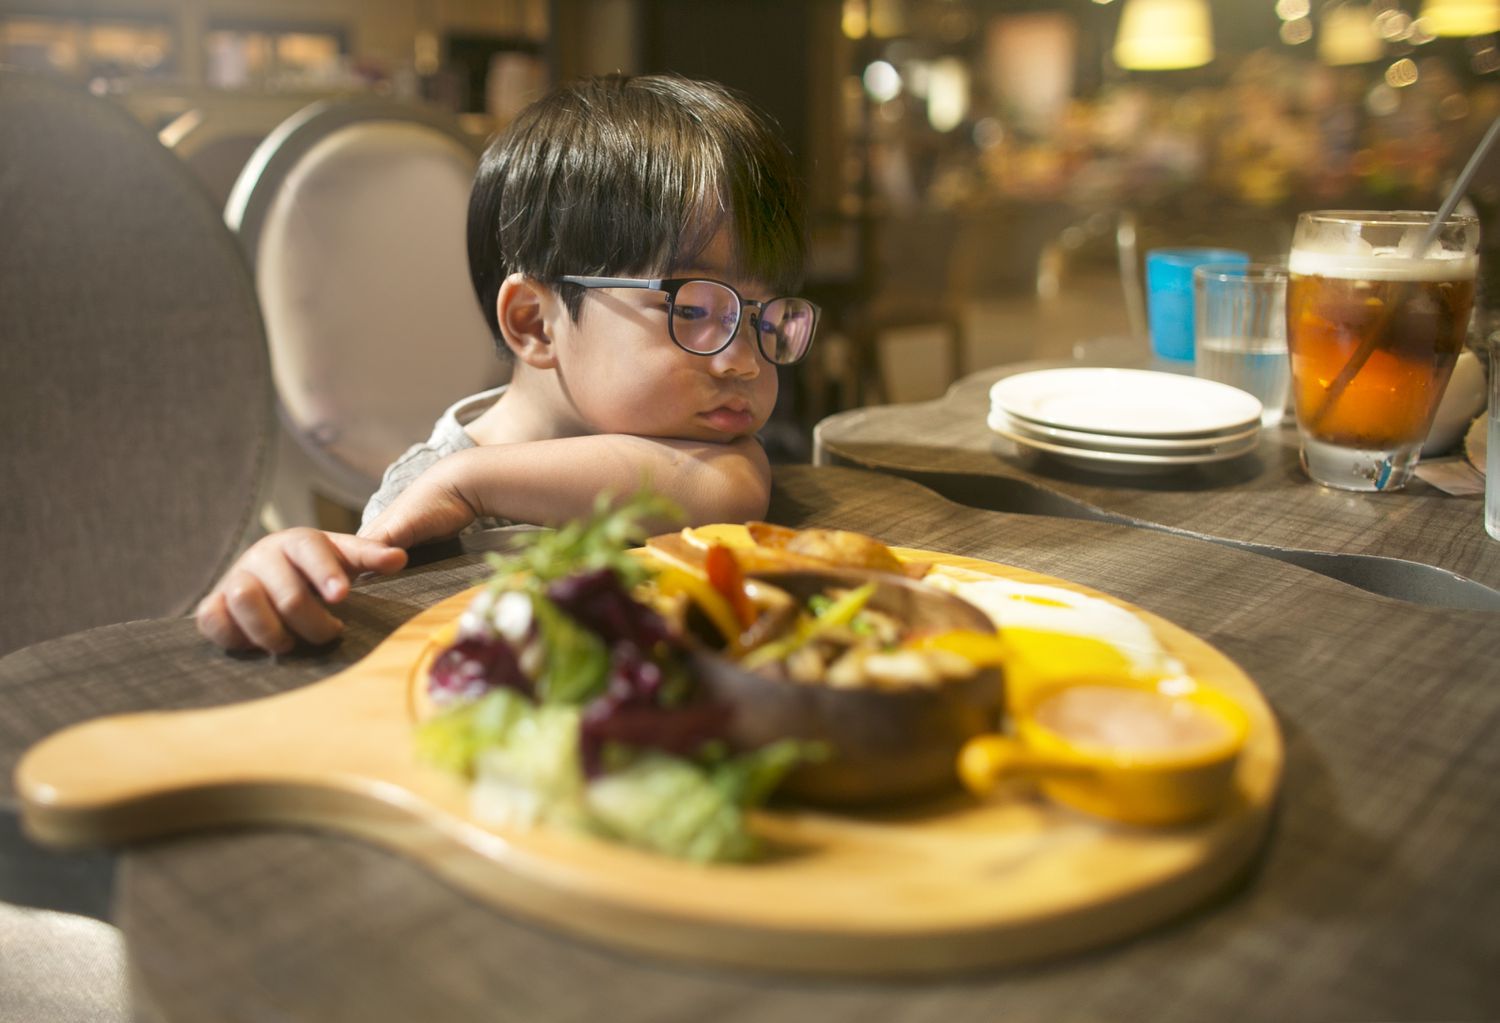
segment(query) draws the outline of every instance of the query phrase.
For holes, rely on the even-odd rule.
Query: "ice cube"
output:
[[[1428,229],[1426,225],[1415,225],[1406,229],[1397,248],[1398,254],[1406,258],[1415,258],[1422,255],[1423,241]]]
[[[1373,248],[1361,234],[1359,224],[1348,221],[1331,221],[1317,224],[1310,237],[1299,240],[1298,249],[1321,254],[1343,256],[1367,256],[1373,254]]]

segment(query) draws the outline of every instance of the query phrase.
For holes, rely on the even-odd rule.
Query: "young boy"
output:
[[[438,422],[427,444],[416,446],[388,469],[357,536],[297,528],[270,535],[252,546],[200,604],[196,620],[201,633],[222,647],[289,651],[299,638],[316,644],[334,639],[343,626],[323,605],[341,600],[359,572],[393,573],[405,564],[405,548],[493,520],[556,525],[589,510],[599,492],[631,493],[645,482],[680,505],[693,523],[761,518],[769,502],[770,466],[755,436],[776,404],[776,365],[796,363],[811,344],[818,308],[790,295],[801,277],[805,251],[798,189],[787,151],[766,119],[721,86],[668,76],[608,77],[566,85],[525,110],[483,156],[471,197],[468,234],[471,276],[501,354],[515,363],[510,385],[461,400]]]

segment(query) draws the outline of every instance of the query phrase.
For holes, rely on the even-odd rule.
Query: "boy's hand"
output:
[[[459,461],[450,456],[446,464],[440,463],[419,477],[376,517],[359,530],[359,538],[382,545],[406,549],[430,540],[443,539],[457,535],[484,512],[473,504],[461,487],[449,479],[451,466]]]
[[[366,570],[388,575],[406,564],[406,551],[365,538],[307,528],[292,528],[272,534],[253,544],[200,603],[194,616],[200,633],[223,649],[261,648],[273,653],[290,652],[299,637],[315,645],[333,640],[344,626],[323,604],[339,602],[348,594],[351,578]]]

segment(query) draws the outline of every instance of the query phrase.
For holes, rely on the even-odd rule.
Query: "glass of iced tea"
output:
[[[1477,263],[1478,223],[1474,217],[1451,216],[1424,251],[1423,240],[1436,213],[1321,211],[1300,214],[1290,254],[1286,312],[1293,395],[1304,469],[1315,482],[1346,490],[1379,491],[1398,489],[1407,483],[1467,333],[1473,301]]]

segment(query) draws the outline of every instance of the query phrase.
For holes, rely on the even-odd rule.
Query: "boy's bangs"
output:
[[[636,271],[667,277],[704,265],[704,254],[722,229],[729,231],[731,263],[722,269],[730,277],[758,282],[784,295],[800,287],[804,266],[804,241],[798,222],[786,207],[740,200],[741,191],[726,196],[724,186],[706,190],[682,203],[677,228],[670,238],[661,238],[660,259],[653,260],[651,267]],[[736,175],[725,169],[723,176],[732,180]]]
[[[683,168],[687,173],[667,176],[673,180],[643,181],[642,204],[659,212],[652,219],[650,237],[637,237],[634,242],[646,242],[647,249],[638,253],[642,261],[631,267],[613,272],[654,276],[671,276],[703,265],[704,255],[729,219],[729,211],[723,195],[706,169],[693,161]],[[734,252],[735,264],[723,269],[730,273],[738,271],[739,253]],[[617,252],[630,247],[632,240],[619,239]]]
[[[672,138],[650,140],[678,156],[675,167],[665,161],[652,165],[640,187],[639,205],[658,214],[635,226],[633,235],[610,238],[609,249],[626,257],[629,264],[608,268],[605,272],[667,277],[703,265],[703,256],[721,230],[729,231],[731,263],[722,270],[731,277],[756,281],[784,293],[800,284],[804,259],[804,242],[798,218],[779,192],[766,196],[763,182],[785,180],[791,167],[767,167],[764,153],[748,152],[744,145],[727,144],[693,124],[691,132],[673,133]]]
[[[721,87],[677,78],[653,76],[609,83],[591,97],[594,117],[583,118],[579,142],[593,147],[611,181],[591,198],[613,200],[614,212],[606,218],[599,254],[601,273],[666,276],[701,264],[702,255],[722,229],[730,230],[733,265],[724,269],[732,276],[757,281],[780,291],[801,283],[805,244],[800,224],[800,195],[789,153],[767,120]]]

